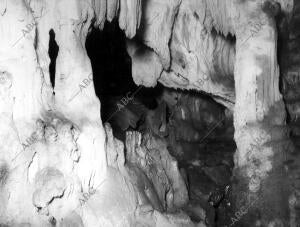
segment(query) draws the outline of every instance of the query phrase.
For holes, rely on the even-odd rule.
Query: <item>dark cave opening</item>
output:
[[[91,61],[94,78],[95,91],[101,103],[101,117],[104,123],[109,122],[113,129],[113,133],[116,138],[125,141],[126,131],[133,130],[142,132],[151,131],[155,136],[163,138],[167,143],[169,152],[177,159],[183,175],[187,178],[191,204],[197,204],[206,209],[210,223],[223,224],[228,212],[227,190],[229,186],[233,168],[233,157],[236,147],[233,137],[233,121],[232,113],[216,102],[210,97],[195,91],[182,91],[165,87],[159,83],[154,89],[135,85],[131,75],[131,60],[126,49],[126,38],[123,32],[119,28],[116,20],[111,23],[106,23],[103,31],[93,28],[88,35],[86,43],[87,52]],[[192,208],[187,206],[186,211],[195,221],[199,219]]]
[[[93,28],[87,37],[86,46],[87,51],[92,64],[92,68],[94,76],[94,82],[96,94],[101,102],[101,116],[103,123],[108,122],[112,125],[113,130],[116,136],[120,139],[124,138],[124,133],[119,133],[124,128],[136,128],[133,118],[140,118],[145,110],[145,107],[151,109],[155,108],[157,104],[155,99],[161,92],[163,86],[158,86],[152,90],[152,88],[140,87],[135,84],[131,76],[131,59],[128,54],[126,48],[126,38],[124,33],[119,28],[116,20],[111,23],[106,22],[105,27],[103,31]],[[134,100],[129,100],[129,99],[134,93]],[[122,118],[123,125],[118,118]],[[131,109],[131,111],[127,111],[127,109]]]
[[[50,77],[50,81],[53,89],[55,86],[55,81],[56,65],[56,61],[58,54],[59,50],[59,46],[57,44],[55,40],[55,33],[53,29],[52,28],[49,32],[49,40],[48,53],[50,60],[49,69]]]

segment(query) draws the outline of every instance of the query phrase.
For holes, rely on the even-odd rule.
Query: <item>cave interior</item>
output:
[[[22,0],[20,4],[12,0],[0,0],[0,64],[0,227],[68,227],[141,227],[226,227],[230,226],[253,227],[300,227],[300,40],[300,1],[296,0],[229,0],[83,0],[73,1],[63,0],[50,2]],[[23,35],[18,39],[18,30]]]

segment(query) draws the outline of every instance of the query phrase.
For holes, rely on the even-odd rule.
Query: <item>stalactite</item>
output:
[[[119,0],[109,0],[111,1],[107,1],[107,14],[106,16],[108,21],[111,22],[117,14],[117,13],[119,9]]]
[[[98,26],[99,26],[99,28],[103,30],[106,19],[106,12],[107,0],[93,0],[92,4],[93,4],[96,16],[96,21],[95,25]]]

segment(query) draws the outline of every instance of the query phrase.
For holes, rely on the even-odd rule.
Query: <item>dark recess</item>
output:
[[[106,22],[104,29],[102,31],[96,28],[92,28],[86,40],[86,47],[88,55],[91,61],[94,78],[95,92],[101,102],[101,116],[104,122],[109,118],[111,114],[117,110],[116,102],[122,98],[125,97],[128,92],[133,93],[138,90],[139,87],[133,81],[131,73],[131,59],[126,50],[126,37],[123,31],[119,28],[117,19],[112,22]],[[161,92],[161,85],[156,88],[143,88],[139,90],[135,96],[135,100],[142,103],[149,108],[154,109],[156,105],[155,97]]]
[[[55,86],[55,79],[56,65],[56,61],[58,54],[59,50],[59,46],[57,44],[55,40],[55,33],[52,28],[49,32],[49,36],[50,36],[49,40],[49,44],[48,53],[50,58],[49,71],[50,75],[50,79],[53,89]]]

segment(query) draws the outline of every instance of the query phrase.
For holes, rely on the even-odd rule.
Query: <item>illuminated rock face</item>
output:
[[[177,163],[168,153],[166,147],[151,148],[153,152],[147,155],[146,145],[141,145],[141,134],[133,135],[140,138],[140,143],[132,137],[128,138],[127,150],[133,144],[132,153],[138,148],[141,156],[127,157],[127,161],[133,165],[125,165],[124,144],[114,139],[109,125],[104,131],[100,117],[100,103],[95,94],[91,65],[85,49],[85,41],[92,19],[96,18],[95,25],[102,27],[105,20],[110,20],[119,15],[119,23],[129,38],[133,37],[140,23],[141,11],[141,1],[81,1],[0,1],[1,21],[0,67],[1,73],[1,110],[0,119],[1,123],[0,182],[0,225],[17,226],[132,226],[140,224],[151,226],[172,226],[193,225],[188,216],[164,215],[163,212],[183,206],[188,200],[187,189],[177,167]],[[48,48],[50,30],[59,49],[56,61],[54,88],[50,81]],[[164,149],[160,160],[149,161],[145,158],[158,153],[160,149]],[[144,168],[142,172],[138,168]]]
[[[194,226],[186,215],[168,215],[161,213],[182,206],[188,198],[184,183],[176,165],[161,144],[160,148],[151,147],[154,153],[159,149],[165,150],[161,154],[168,160],[171,167],[157,160],[153,164],[157,170],[167,170],[162,179],[154,177],[145,160],[145,150],[148,145],[140,142],[141,134],[128,135],[127,149],[131,148],[133,156],[125,157],[123,143],[113,139],[109,126],[104,130],[100,116],[100,103],[95,94],[91,65],[85,49],[85,40],[92,21],[102,29],[105,21],[118,17],[120,28],[124,30],[128,38],[133,38],[137,33],[142,42],[128,41],[128,52],[133,60],[133,78],[138,85],[153,86],[159,81],[170,87],[203,91],[213,96],[216,100],[234,111],[235,135],[237,149],[235,161],[237,183],[234,187],[235,196],[244,191],[248,197],[264,198],[249,208],[249,215],[242,220],[246,226],[254,226],[255,221],[270,226],[289,220],[295,224],[294,210],[297,198],[291,195],[285,183],[287,173],[283,171],[284,152],[290,150],[287,130],[285,126],[285,109],[279,89],[279,68],[277,62],[277,33],[274,17],[279,6],[273,1],[175,0],[152,0],[145,2],[141,0],[68,0],[53,1],[0,0],[0,134],[0,224],[12,226],[49,226],[54,225],[71,226]],[[54,89],[50,81],[48,49],[49,33],[52,29],[59,49],[56,61],[55,84]],[[277,0],[285,14],[290,12],[292,1]],[[224,38],[218,33],[235,35],[236,42]],[[133,163],[133,167],[126,165],[126,160]],[[289,216],[289,212],[284,213],[280,210],[289,210],[293,215]],[[153,140],[151,146],[161,143]],[[135,149],[129,144],[137,144]]]

